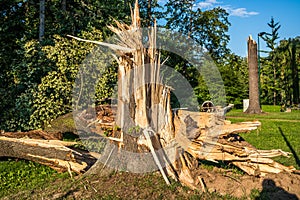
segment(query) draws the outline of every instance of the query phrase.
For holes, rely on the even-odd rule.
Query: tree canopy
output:
[[[67,34],[79,36],[88,39],[103,41],[112,34],[107,25],[114,24],[116,20],[125,22],[129,21],[131,13],[129,8],[133,6],[134,0],[108,0],[102,1],[80,0],[49,0],[45,1],[45,13],[43,39],[39,38],[40,24],[40,5],[43,0],[1,0],[0,5],[0,67],[0,110],[2,114],[0,121],[0,129],[7,130],[27,130],[45,127],[55,118],[71,111],[71,96],[73,86],[79,66],[87,55],[91,52],[95,45],[81,43],[66,37]],[[212,57],[219,69],[225,86],[227,102],[241,105],[242,99],[247,98],[248,90],[247,86],[248,76],[246,59],[233,54],[227,46],[230,39],[228,33],[230,25],[227,11],[219,7],[208,10],[194,9],[194,0],[176,1],[166,1],[165,5],[159,5],[157,0],[139,0],[143,27],[152,26],[156,18],[159,26],[180,32],[198,43]],[[276,99],[281,102],[299,103],[299,38],[285,39],[276,44],[280,25],[273,20],[268,24],[272,29],[271,37],[264,38],[271,50],[267,58],[263,59],[262,76],[262,97],[264,103],[273,103],[269,91],[276,91]],[[211,98],[205,82],[200,74],[196,72],[192,65],[179,56],[168,52],[162,52],[162,59],[168,58],[166,64],[181,73],[190,83],[200,103]],[[98,81],[95,97],[96,101],[100,102],[111,95],[114,83],[117,79],[116,66],[112,65],[103,75],[102,79]],[[276,60],[276,76],[272,76],[272,70],[271,60]],[[160,24],[159,21],[165,22]]]

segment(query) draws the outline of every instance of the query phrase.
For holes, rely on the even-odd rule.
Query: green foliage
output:
[[[269,28],[271,28],[271,33],[269,33],[263,32],[258,35],[266,42],[267,46],[271,51],[270,51],[268,56],[264,61],[262,58],[262,60],[264,64],[261,71],[261,90],[262,98],[261,102],[267,104],[272,104],[270,103],[276,104],[280,88],[278,81],[278,77],[280,72],[278,62],[278,55],[275,51],[275,49],[277,45],[277,41],[279,37],[278,31],[281,27],[278,22],[276,24],[275,22],[273,17],[272,16],[270,23],[268,23]]]
[[[30,117],[30,123],[33,128],[43,128],[49,125],[52,120],[66,113],[71,111],[73,86],[78,72],[79,67],[82,61],[94,47],[94,45],[87,43],[83,43],[59,36],[55,36],[55,46],[45,46],[44,50],[48,58],[54,61],[55,65],[55,69],[42,78],[41,84],[39,84],[37,90],[33,95],[34,100],[33,103],[33,111]],[[101,40],[102,36],[101,31],[94,29],[90,32],[82,32],[81,36],[88,39]]]
[[[228,13],[224,10],[220,8],[215,8],[211,10],[201,11],[203,10],[193,8],[195,1],[193,0],[189,0],[187,1],[168,1],[165,5],[167,8],[165,13],[167,22],[166,23],[166,28],[174,30],[177,30],[188,38],[196,42],[190,46],[196,45],[203,48],[201,53],[205,58],[209,53],[208,57],[212,57],[215,63],[208,58],[206,63],[200,64],[199,69],[191,63],[177,55],[170,53],[164,56],[169,57],[166,63],[169,67],[170,66],[183,75],[193,88],[198,102],[200,104],[207,100],[213,100],[216,105],[225,105],[225,95],[221,89],[220,91],[220,87],[223,83],[215,78],[219,76],[219,71],[215,71],[213,66],[218,65],[222,66],[226,59],[224,59],[229,52],[227,45],[229,38],[227,34],[228,28],[230,24],[228,20]],[[181,49],[183,55],[194,50],[189,49],[189,44],[176,44],[177,46],[172,48]],[[199,60],[200,55],[194,55],[198,58],[190,58]],[[191,55],[186,55],[189,59]],[[194,100],[189,100],[190,102],[194,102]]]
[[[162,7],[162,6],[158,4],[158,0],[150,0],[152,1],[146,0],[139,0],[140,14],[141,17],[142,27],[146,27],[153,26],[154,24],[155,19],[156,21],[162,18],[163,18]],[[135,3],[135,1],[132,1],[132,7],[134,7],[133,3]]]
[[[289,106],[299,103],[299,69],[300,65],[299,58],[300,41],[298,37],[294,38],[286,39],[282,40],[278,43],[279,36],[278,31],[281,27],[277,21],[276,24],[273,17],[268,25],[271,29],[271,33],[262,32],[258,35],[265,40],[267,46],[270,50],[266,58],[262,58],[261,77],[261,102],[265,104],[283,104]]]
[[[104,70],[101,74],[101,78],[99,78],[95,89],[95,97],[97,102],[101,103],[105,103],[110,98],[116,98],[117,88],[116,89],[117,77],[117,64],[113,62],[114,63],[112,63],[104,68],[103,70]]]
[[[62,1],[54,0],[46,1],[45,26],[45,39],[41,43],[37,41],[38,37],[39,19],[39,0],[33,0],[23,1],[19,0],[5,0],[0,2],[0,18],[1,22],[0,27],[0,42],[1,46],[0,53],[0,111],[3,113],[0,119],[0,129],[13,131],[18,130],[27,130],[35,128],[41,128],[54,118],[66,112],[70,111],[70,103],[72,87],[78,71],[78,66],[95,45],[86,44],[66,38],[65,34],[71,34],[89,39],[103,40],[103,36],[109,35],[108,24],[113,23],[113,18],[117,19],[121,18],[126,21],[130,15],[129,7],[124,8],[124,2],[120,0],[100,1]],[[97,99],[109,94],[105,91],[107,87],[105,80],[101,80],[98,85],[103,89],[98,89],[98,93],[102,92],[104,94],[98,94]],[[116,75],[106,75],[114,72],[108,71],[104,73],[107,80]]]
[[[210,100],[216,105],[220,106],[224,106],[226,102],[224,90],[223,85],[224,84],[221,78],[220,72],[218,68],[215,63],[211,60],[207,59],[208,60],[204,60],[202,65],[200,69],[200,75],[198,80],[198,85],[199,86],[195,87],[195,92],[198,98],[198,102],[202,104],[205,101]]]
[[[281,27],[282,26],[278,24],[280,23],[278,22],[275,23],[275,22],[273,17],[272,16],[269,24],[268,22],[268,25],[271,29],[271,33],[267,33],[263,34],[265,33],[258,35],[260,36],[266,41],[267,45],[267,47],[271,49],[272,50],[274,50],[276,47],[277,42],[275,41],[279,39],[279,36],[278,31]]]
[[[183,1],[175,0],[177,1],[170,1],[166,3],[167,9],[166,13],[167,17],[167,22],[166,27],[173,30],[177,30],[192,39],[196,41],[202,46],[207,49],[213,59],[217,61],[221,61],[224,55],[229,52],[227,45],[229,41],[229,36],[226,34],[229,28],[230,24],[228,20],[228,13],[224,9],[220,8],[214,8],[210,10],[203,11],[199,8],[195,10],[193,7],[195,3],[195,0],[191,0]]]
[[[10,101],[12,105],[7,109],[7,116],[4,116],[5,121],[0,126],[4,124],[5,129],[10,130],[27,130],[31,128],[28,123],[28,119],[32,112],[33,98],[32,93],[37,89],[37,85],[41,83],[41,77],[45,76],[48,72],[52,70],[51,63],[46,57],[43,51],[41,51],[41,47],[37,41],[31,40],[26,42],[22,40],[17,43],[19,43],[21,48],[17,50],[17,57],[24,57],[16,61],[15,61],[10,73],[13,77],[13,82],[12,93],[6,101]]]
[[[56,71],[54,71],[49,73],[46,77],[42,78],[42,82],[39,85],[37,91],[33,95],[34,100],[32,108],[33,112],[30,118],[30,124],[35,128],[42,128],[50,123],[52,119],[54,119],[61,115],[65,114],[66,112],[70,112],[71,108],[71,101],[72,96],[70,95],[72,91],[72,82],[68,80],[65,76],[60,74]]]
[[[240,108],[242,105],[243,99],[247,99],[248,97],[248,68],[246,59],[245,59],[233,54],[229,54],[227,60],[224,64],[219,66],[220,73],[221,73],[225,88],[226,92],[226,99],[227,103],[231,103],[235,105],[236,108]]]
[[[300,64],[299,59],[300,45],[300,41],[298,37],[292,38],[281,40],[278,46],[271,52],[267,58],[263,60],[261,82],[262,102],[268,104],[274,103],[274,92],[275,90],[277,103],[284,104],[288,106],[299,103],[299,70]],[[275,73],[273,67],[277,65]],[[273,84],[275,79],[275,85]],[[277,63],[274,65],[273,62]]]

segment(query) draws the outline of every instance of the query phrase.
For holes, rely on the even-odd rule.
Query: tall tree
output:
[[[223,56],[230,52],[227,47],[229,40],[229,36],[227,33],[230,24],[228,20],[228,13],[224,9],[220,8],[214,8],[210,10],[203,11],[199,8],[194,7],[195,3],[195,0],[179,0],[171,1],[171,0],[166,3],[167,9],[166,14],[167,18],[167,22],[166,27],[173,30],[177,30],[182,33],[190,37],[196,41],[206,49],[216,61],[223,60]]]
[[[139,0],[140,14],[141,19],[141,23],[142,27],[150,27],[154,25],[154,20],[158,20],[162,18],[161,6],[159,5],[158,0]],[[131,2],[134,3],[134,2],[135,1]]]
[[[202,11],[201,9],[195,7],[195,0],[178,0],[172,1],[170,0],[163,6],[167,8],[164,14],[166,22],[166,29],[175,30],[179,32],[192,40],[202,47],[204,52],[213,58],[217,63],[221,63],[229,51],[227,44],[229,40],[229,36],[227,34],[228,28],[230,24],[228,20],[228,13],[223,9],[219,8],[215,8],[211,10]],[[178,71],[188,80],[195,91],[199,103],[203,104],[203,101],[211,99],[211,97],[208,93],[208,90],[199,73],[190,63],[176,55],[168,54],[169,59],[166,64],[169,66],[173,66]],[[179,45],[173,48],[179,49],[184,49]]]
[[[54,83],[50,75],[56,74],[60,77],[68,76],[69,70],[57,73],[59,67],[63,67],[69,63],[64,61],[71,52],[56,57],[62,62],[57,62],[60,66],[55,66],[56,59],[44,51],[45,46],[55,46],[57,35],[65,36],[67,34],[74,34],[78,35],[87,31],[93,32],[95,27],[101,30],[103,37],[107,36],[111,33],[106,25],[113,23],[113,19],[118,19],[127,20],[130,14],[129,5],[125,10],[123,0],[92,1],[86,0],[79,1],[75,0],[51,0],[45,1],[45,29],[40,31],[40,11],[42,10],[44,0],[4,0],[0,2],[0,67],[0,112],[3,113],[0,119],[0,129],[11,130],[26,130],[31,128],[28,126],[33,110],[33,97],[37,91],[37,87],[42,88],[53,86],[59,88],[59,83]],[[36,103],[36,109],[45,109],[45,102],[49,102],[54,94],[48,93],[43,93],[42,89],[40,94],[43,94],[44,103]],[[50,120],[58,115],[49,112],[46,118]],[[88,51],[85,49],[81,49],[81,53],[85,55]],[[40,115],[34,119],[40,120]],[[43,37],[43,43],[37,42],[42,39]],[[55,89],[46,91],[57,91]],[[62,113],[66,110],[61,110]],[[39,111],[34,112],[39,114]]]
[[[282,103],[287,104],[298,104],[299,102],[299,68],[298,70],[300,63],[299,64],[300,44],[300,37],[295,37],[297,38],[290,38],[286,40],[281,40],[279,45],[276,49],[275,52],[277,55],[281,68],[280,70],[281,74],[280,78],[281,86],[280,85]]]
[[[275,49],[277,46],[277,41],[279,38],[278,30],[282,27],[281,26],[279,23],[280,22],[275,22],[273,17],[272,16],[270,23],[268,23],[268,25],[271,29],[271,33],[261,35],[261,36],[266,42],[268,49],[269,47],[271,51],[269,54],[270,65],[271,65],[273,77],[272,76],[273,82],[273,87],[272,85],[273,91],[273,103],[275,106],[278,102],[277,103],[278,89],[278,79],[277,81],[279,74],[278,75],[279,70],[278,69],[279,67],[276,61],[276,54],[274,53]]]
[[[293,95],[293,104],[299,104],[299,72],[297,64],[297,54],[296,56],[297,50],[297,46],[299,49],[300,43],[300,42],[299,38],[294,38],[296,39],[291,39],[289,40],[290,44],[290,52],[291,60],[290,62],[292,74]]]

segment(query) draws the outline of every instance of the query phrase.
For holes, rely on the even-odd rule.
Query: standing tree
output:
[[[300,43],[299,37],[294,39],[291,39],[289,40],[290,46],[289,50],[290,54],[290,64],[292,75],[292,82],[293,94],[293,98],[292,103],[295,104],[299,104],[299,72],[297,62],[297,54],[296,56],[297,50],[297,46],[299,49]]]
[[[273,76],[273,77],[268,79],[272,80],[272,85],[273,101],[273,105],[275,105],[277,104],[278,92],[279,88],[278,83],[279,70],[277,69],[279,68],[276,60],[277,58],[275,52],[274,52],[277,46],[277,44],[276,40],[280,39],[279,38],[278,33],[279,28],[280,30],[281,25],[279,25],[279,21],[275,23],[274,19],[272,16],[270,23],[268,23],[268,25],[271,29],[271,33],[269,33],[261,35],[262,39],[266,41],[267,47],[271,49],[271,51],[267,60],[271,62],[270,63],[271,70],[266,73],[267,76]]]
[[[259,97],[258,74],[258,62],[257,45],[255,41],[253,40],[251,36],[248,39],[248,58],[249,78],[249,106],[247,110],[245,111],[246,113],[255,114],[261,113],[260,101]]]
[[[215,61],[223,61],[223,57],[229,52],[227,45],[229,41],[229,35],[226,34],[229,28],[230,24],[228,20],[228,13],[223,9],[218,7],[211,10],[202,11],[200,8],[194,8],[195,0],[179,0],[171,1],[171,0],[164,6],[167,6],[167,10],[166,12],[167,18],[167,22],[166,27],[170,29],[175,29],[191,38],[207,49],[211,56]]]
[[[226,55],[227,59],[224,64],[219,66],[220,73],[221,73],[225,88],[226,92],[226,102],[234,104],[236,108],[238,108],[242,106],[243,99],[247,99],[249,94],[248,77],[248,72],[247,59],[243,57],[241,57],[232,53],[227,56]]]
[[[284,104],[298,104],[299,102],[299,68],[298,70],[299,64],[299,57],[300,41],[299,37],[295,37],[297,38],[291,38],[287,40],[281,40],[279,46],[275,49],[275,53],[277,56],[281,67],[280,70],[280,83],[281,81],[280,88],[281,92],[280,94],[281,102]]]

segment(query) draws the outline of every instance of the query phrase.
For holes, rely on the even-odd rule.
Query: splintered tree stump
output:
[[[233,124],[226,120],[224,115],[232,106],[214,109],[212,113],[186,111],[178,109],[171,109],[171,88],[161,82],[160,67],[160,54],[156,46],[156,27],[149,30],[144,38],[142,34],[137,0],[132,15],[132,24],[128,25],[116,21],[116,27],[110,26],[111,30],[118,36],[118,44],[109,44],[101,42],[85,40],[71,36],[76,39],[95,43],[112,48],[115,52],[119,66],[118,73],[118,107],[113,109],[108,106],[96,107],[97,116],[90,115],[89,110],[74,111],[74,120],[81,123],[75,125],[84,133],[78,133],[80,138],[93,139],[97,136],[108,141],[103,151],[99,151],[107,159],[102,163],[98,160],[93,168],[93,173],[100,169],[99,174],[108,161],[122,161],[125,151],[130,151],[129,156],[135,155],[139,158],[138,153],[146,153],[155,166],[159,169],[167,184],[169,184],[168,176],[191,188],[206,191],[205,184],[199,173],[199,160],[205,160],[214,162],[225,161],[236,166],[248,174],[255,176],[262,176],[268,173],[295,172],[295,167],[286,167],[270,159],[277,156],[289,156],[289,153],[281,150],[259,150],[242,139],[237,133],[249,132],[257,129],[261,125],[259,121],[246,122]],[[72,146],[77,142],[66,142],[58,140],[61,136],[48,135],[44,132],[34,131],[30,133],[4,133],[0,138],[0,157],[12,157],[30,160],[46,165],[60,171],[73,171],[77,173],[85,172],[97,159],[89,153],[73,149]],[[256,45],[254,41],[249,39],[250,50],[249,67],[251,76],[257,74],[255,51]],[[261,112],[257,96],[257,84],[252,91],[256,94],[253,105],[250,97],[248,112]],[[145,168],[149,164],[138,158],[131,163],[126,161],[124,167],[130,166],[135,169],[143,164]],[[249,82],[258,82],[257,75]],[[147,40],[147,48],[143,44]],[[171,155],[167,150],[171,150]]]
[[[170,104],[170,88],[160,82],[160,54],[156,47],[156,27],[149,30],[145,37],[140,29],[141,27],[137,0],[132,15],[132,25],[127,25],[120,22],[116,22],[116,27],[110,25],[110,29],[118,36],[118,43],[110,46],[115,52],[118,57],[117,62],[119,63],[118,76],[118,102],[116,124],[120,127],[120,131],[112,137],[105,137],[117,144],[119,149],[131,150],[134,152],[141,149],[147,152],[151,152],[156,164],[165,178],[165,170],[161,169],[161,160],[172,160],[172,158],[165,158],[163,153],[162,158],[158,159],[154,151],[170,146],[174,146],[174,152],[172,156],[178,158],[172,163],[168,163],[166,170],[169,176],[194,189],[198,187],[196,184],[199,180],[193,172],[197,167],[198,160],[207,160],[215,162],[222,161],[226,161],[235,165],[247,173],[251,175],[259,176],[268,173],[278,173],[284,171],[291,172],[295,170],[293,167],[285,167],[269,158],[279,156],[288,156],[288,153],[280,150],[258,150],[240,138],[237,133],[255,130],[261,123],[257,121],[236,124],[232,124],[224,119],[224,114],[228,108],[220,109],[215,109],[213,113],[198,113],[180,110],[172,111]],[[251,83],[258,82],[257,75],[257,58],[255,58],[255,53],[256,43],[251,39],[249,39],[249,74],[254,75],[249,78]],[[257,83],[253,85],[256,86],[251,89],[254,104],[250,103],[249,112],[260,112]],[[129,130],[134,127],[139,127],[139,133],[143,133],[137,139],[130,136]],[[99,121],[94,127],[101,126],[101,122]],[[123,155],[114,154],[117,158]],[[148,45],[143,45],[146,40]],[[151,135],[147,133],[155,133]],[[81,40],[80,38],[72,37]]]
[[[102,119],[87,119],[79,112],[76,119],[82,125],[82,129],[87,130],[93,122],[95,133],[111,141],[104,151],[108,156],[106,161],[116,159],[116,163],[122,160],[124,150],[135,152],[147,152],[152,155],[156,165],[161,172],[167,183],[169,183],[166,174],[186,185],[194,189],[199,189],[199,177],[196,173],[199,160],[206,160],[214,162],[225,161],[234,165],[251,175],[260,176],[268,173],[293,172],[296,168],[281,165],[269,158],[277,156],[288,156],[289,153],[279,150],[259,150],[249,144],[240,137],[237,133],[255,131],[261,123],[257,121],[233,124],[225,120],[224,113],[230,108],[216,109],[211,113],[203,113],[178,110],[172,110],[170,100],[171,88],[161,82],[160,67],[160,54],[156,46],[156,27],[150,28],[146,34],[142,33],[137,0],[132,15],[132,25],[127,25],[116,20],[116,27],[108,26],[118,37],[117,44],[109,44],[101,42],[86,40],[72,36],[70,37],[83,41],[92,42],[109,47],[115,51],[118,64],[118,104],[116,118],[109,124]],[[257,74],[257,68],[255,60],[249,63],[250,73]],[[166,153],[156,154],[156,150],[164,151],[168,147],[173,147],[172,155]],[[250,39],[249,44],[253,44],[250,55],[252,60],[255,59],[254,51],[255,43]],[[102,132],[104,126],[113,130],[112,135],[106,135]],[[250,109],[255,105],[255,113],[260,111],[256,93],[255,101],[256,105],[250,104]],[[133,138],[131,130],[138,127],[137,136]],[[138,160],[134,163],[130,163],[135,169],[142,161]],[[114,130],[115,123],[121,130]],[[257,76],[250,82],[257,82]],[[167,164],[162,170],[162,163]],[[117,144],[115,149],[111,144]],[[257,93],[257,84],[254,89]],[[129,165],[125,162],[124,168]],[[113,152],[114,157],[110,158]]]

